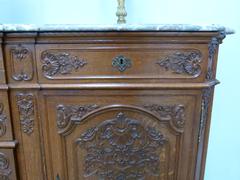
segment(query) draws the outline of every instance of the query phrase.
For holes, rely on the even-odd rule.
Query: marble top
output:
[[[159,32],[163,31],[168,31],[195,32],[200,32],[202,31],[207,32],[225,31],[226,34],[233,34],[234,30],[231,29],[223,26],[214,24],[210,25],[206,25],[198,24],[199,25],[191,24],[125,24],[121,25],[115,24],[110,25],[110,24],[93,25],[75,24],[48,24],[40,26],[35,25],[31,24],[0,24],[0,32],[46,32],[77,31],[159,31]]]

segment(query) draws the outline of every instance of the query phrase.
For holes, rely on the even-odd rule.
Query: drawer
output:
[[[12,149],[4,149],[0,148],[0,179],[3,180],[17,180],[16,175],[15,165],[14,154]]]
[[[12,140],[13,138],[12,133],[11,118],[10,120],[9,108],[8,95],[6,91],[0,91],[0,141]]]
[[[194,165],[196,158],[196,149],[197,137],[198,123],[200,115],[196,109],[200,108],[200,96],[198,91],[157,91],[47,91],[42,92],[44,104],[42,116],[43,128],[45,141],[48,175],[48,179],[82,180],[87,179],[95,180],[100,179],[142,179],[157,180],[162,179],[183,180],[181,179],[190,180],[194,179]]]
[[[37,45],[37,55],[38,75],[40,83],[54,83],[99,82],[147,82],[197,82],[204,81],[207,67],[207,54],[208,52],[207,45],[203,44],[174,44],[170,45],[166,44],[152,44],[125,45],[121,44],[115,45],[88,45],[80,44],[70,45],[64,44],[62,45]]]

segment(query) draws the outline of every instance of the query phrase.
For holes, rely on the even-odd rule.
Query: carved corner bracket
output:
[[[156,63],[167,70],[167,71],[170,70],[175,73],[180,74],[185,74],[190,76],[197,77],[201,74],[201,68],[200,64],[202,60],[202,56],[201,52],[196,50],[197,51],[185,52],[176,52],[165,57],[157,61]]]
[[[182,132],[185,124],[185,109],[184,105],[162,105],[154,104],[150,104],[148,105],[144,105],[144,109],[145,108],[157,115],[159,119],[164,120],[170,121],[170,123],[175,130],[180,131]]]
[[[16,81],[29,81],[33,79],[34,70],[33,63],[33,56],[31,50],[25,47],[20,44],[21,45],[19,45],[15,47],[10,50],[11,55],[12,69],[12,73],[11,77]]]
[[[87,61],[83,59],[81,59],[75,56],[71,56],[69,53],[63,52],[59,53],[55,53],[48,51],[43,51],[41,55],[42,66],[42,70],[43,74],[45,77],[50,79],[54,76],[58,75],[62,75],[71,74],[73,70],[77,70],[87,64]]]
[[[3,153],[0,152],[0,179],[3,180],[10,180],[10,176],[12,172],[12,170],[9,166],[9,160],[7,156]]]
[[[7,117],[4,113],[4,106],[1,102],[0,104],[0,137],[4,136],[6,134],[7,126],[6,125]]]
[[[22,93],[18,93],[16,96],[18,109],[19,113],[21,128],[23,132],[29,135],[33,132],[34,124],[34,95],[31,93],[25,93],[27,94]]]

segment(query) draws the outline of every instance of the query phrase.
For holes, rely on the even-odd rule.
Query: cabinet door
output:
[[[194,167],[197,143],[197,136],[199,116],[199,105],[200,96],[198,91],[123,91],[42,91],[42,119],[44,134],[45,149],[47,168],[49,179],[66,180],[134,180],[138,179],[155,180],[192,180],[194,176]]]

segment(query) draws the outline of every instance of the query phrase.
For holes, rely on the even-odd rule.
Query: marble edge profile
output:
[[[234,30],[220,25],[202,25],[182,24],[135,24],[137,25],[132,24],[128,24],[120,25],[116,24],[110,25],[95,25],[65,24],[49,24],[41,26],[39,26],[32,24],[0,24],[0,32],[47,32],[68,31],[183,31],[181,32],[188,31],[192,32],[209,31],[225,31],[226,34],[234,34],[235,32]]]

